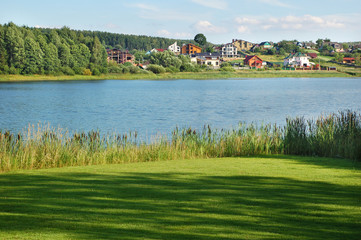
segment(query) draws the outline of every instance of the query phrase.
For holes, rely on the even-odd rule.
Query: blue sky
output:
[[[296,39],[302,41],[316,40],[320,38],[329,38],[333,41],[361,41],[361,0],[355,0],[305,0],[301,1],[285,0],[187,0],[183,1],[163,0],[118,0],[98,1],[90,0],[86,1],[68,0],[55,1],[43,0],[13,0],[1,2],[0,23],[3,24],[11,21],[16,24],[34,27],[47,27],[56,28],[67,26],[73,29],[86,30],[97,30],[110,32],[184,39],[192,39],[198,33],[203,33],[211,43],[225,43],[230,42],[234,39],[242,39],[257,43],[264,41],[279,41],[284,39],[291,40]]]

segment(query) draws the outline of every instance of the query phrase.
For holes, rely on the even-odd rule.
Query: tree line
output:
[[[72,30],[66,27],[60,29],[32,28],[24,26],[20,27],[11,22],[0,26],[0,74],[47,74],[56,75],[65,74],[69,75],[80,74],[92,74],[96,75],[108,72],[108,68],[106,47],[131,50],[137,49],[143,50],[155,48],[166,48],[177,40],[180,45],[184,42],[190,42],[185,40],[178,40],[154,37],[119,34],[95,31],[86,31]]]

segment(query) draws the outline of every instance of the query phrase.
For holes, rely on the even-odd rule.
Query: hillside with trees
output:
[[[106,47],[133,51],[140,50],[149,50],[153,48],[166,48],[176,40],[180,44],[191,41],[170,39],[155,37],[128,35],[94,31],[86,31],[72,30],[67,27],[59,29],[45,29],[31,28],[23,26],[21,27],[11,23],[0,25],[0,74],[42,74],[59,75],[90,74],[97,75],[103,73],[108,73],[109,69],[114,69],[114,66],[110,66],[107,62],[107,56]]]

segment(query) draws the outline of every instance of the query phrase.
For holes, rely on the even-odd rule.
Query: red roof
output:
[[[262,61],[262,58],[261,60],[258,56],[254,55],[247,55],[244,61],[245,62],[247,62],[251,59],[255,57],[259,59],[259,61]]]
[[[312,58],[317,58],[317,53],[308,53],[306,54]]]
[[[164,52],[166,50],[164,49],[155,49],[159,52]]]
[[[353,57],[344,57],[343,60],[355,60],[355,58]]]

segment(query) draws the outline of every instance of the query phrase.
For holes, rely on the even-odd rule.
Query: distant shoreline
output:
[[[175,73],[153,74],[154,73],[146,74],[108,74],[96,76],[75,75],[71,76],[65,75],[61,76],[47,75],[0,75],[0,82],[12,82],[35,81],[56,81],[79,80],[161,80],[184,79],[200,80],[215,79],[224,79],[263,78],[315,78],[338,77],[361,77],[356,75],[356,76],[345,73],[334,71],[299,71],[277,70],[267,70],[263,71],[249,70],[241,70],[243,71],[231,72],[220,72],[216,71],[202,72],[185,72]]]

